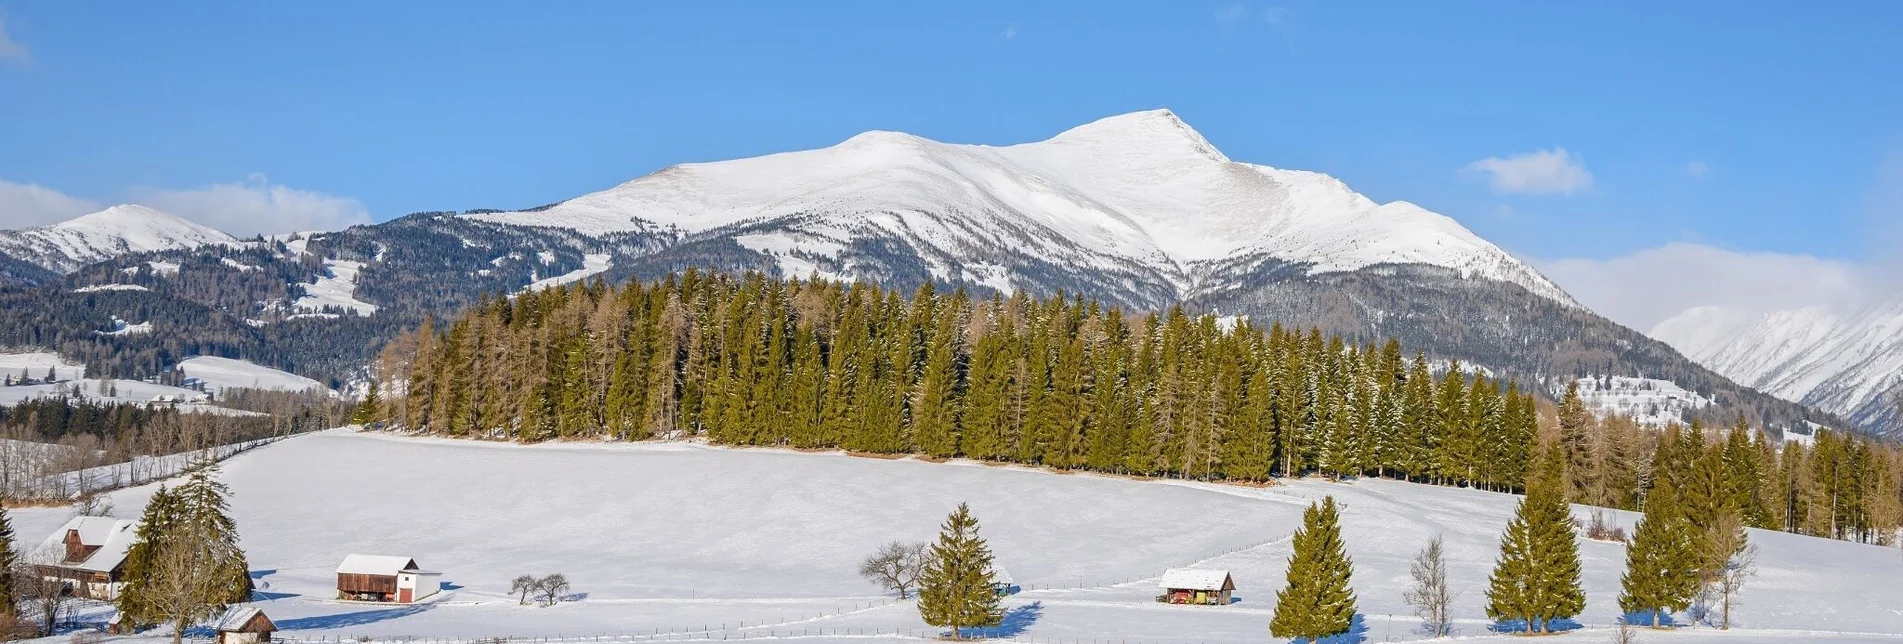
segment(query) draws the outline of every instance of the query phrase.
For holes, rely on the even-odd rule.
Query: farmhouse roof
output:
[[[412,558],[400,556],[390,556],[349,554],[337,568],[337,574],[358,574],[392,576],[406,570],[416,570],[418,567]]]
[[[107,517],[75,517],[44,540],[40,546],[41,550],[60,560],[56,567],[93,572],[109,572],[119,567],[136,537],[138,522]],[[99,548],[84,560],[79,562],[64,561],[64,546],[67,533],[77,531],[81,545]]]
[[[275,625],[265,616],[260,608],[253,606],[232,606],[215,622],[214,630],[222,632],[253,632],[272,631],[276,630]],[[262,620],[255,624],[252,622]]]
[[[1158,586],[1164,589],[1201,590],[1209,591],[1232,590],[1234,586],[1227,570],[1180,569],[1169,569],[1162,577]]]

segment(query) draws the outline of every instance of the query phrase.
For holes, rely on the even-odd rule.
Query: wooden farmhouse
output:
[[[215,623],[218,644],[261,644],[271,642],[273,633],[277,630],[276,626],[259,608],[251,606],[234,606],[227,610]]]
[[[24,559],[34,567],[37,573],[50,580],[57,579],[65,582],[71,594],[78,597],[101,600],[114,600],[123,585],[123,569],[127,553],[136,538],[138,522],[107,517],[75,517],[43,541],[38,549],[24,554]]]
[[[411,603],[425,599],[437,593],[441,586],[441,573],[421,569],[411,557],[350,554],[337,569],[337,587],[339,599],[378,602]]]
[[[1229,605],[1235,586],[1233,580],[1227,570],[1169,569],[1163,576],[1159,584],[1165,593],[1157,598],[1161,602],[1178,604]]]

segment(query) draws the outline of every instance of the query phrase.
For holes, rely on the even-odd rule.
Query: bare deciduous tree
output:
[[[891,541],[863,560],[859,567],[859,575],[884,588],[897,591],[901,600],[907,598],[910,590],[915,586],[925,566],[928,548],[927,543]]]
[[[1451,635],[1450,605],[1458,593],[1450,590],[1447,578],[1447,565],[1445,560],[1442,536],[1436,535],[1415,557],[1409,569],[1414,583],[1404,594],[1404,601],[1415,610],[1415,614],[1421,618],[1426,629],[1434,638]]]
[[[519,595],[519,605],[526,605],[529,594],[536,591],[540,580],[532,575],[525,574],[517,577],[512,580],[511,593]]]
[[[1638,632],[1638,628],[1622,622],[1612,634],[1612,644],[1635,644],[1639,641]]]
[[[40,634],[51,634],[64,617],[69,597],[67,580],[42,574],[42,567],[59,564],[64,554],[52,548],[43,548],[30,551],[21,557],[13,570],[6,573],[14,575],[14,588],[31,612],[35,626]]]
[[[1714,559],[1719,561],[1715,568],[1707,573],[1705,589],[1719,605],[1719,628],[1724,631],[1730,627],[1730,613],[1736,595],[1747,581],[1756,575],[1755,562],[1757,547],[1747,543],[1741,520],[1733,514],[1720,517],[1708,534],[1708,552],[1716,553]]]
[[[559,573],[555,573],[546,576],[536,582],[536,589],[541,595],[544,606],[552,606],[560,602],[571,588],[564,575]]]

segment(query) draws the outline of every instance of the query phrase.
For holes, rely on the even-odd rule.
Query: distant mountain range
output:
[[[0,273],[41,271],[37,279],[13,279],[9,317],[0,317],[0,344],[61,344],[63,353],[91,361],[118,361],[125,343],[148,342],[133,371],[201,339],[185,321],[196,315],[224,318],[212,350],[340,383],[401,329],[493,295],[581,279],[646,279],[691,267],[875,281],[896,287],[927,282],[977,291],[1071,292],[1133,310],[1183,305],[1190,310],[1326,330],[1373,341],[1396,337],[1441,359],[1458,359],[1554,393],[1576,378],[1623,376],[1667,380],[1713,403],[1683,412],[1725,422],[1741,413],[1780,429],[1845,421],[1738,385],[1657,341],[1589,311],[1534,269],[1446,217],[1405,202],[1376,203],[1326,175],[1232,161],[1173,113],[1159,110],[1104,118],[1035,143],[1000,147],[948,144],[899,133],[869,131],[832,147],[723,162],[673,166],[600,192],[531,210],[417,214],[348,230],[243,242],[129,205],[60,225],[5,234]],[[146,322],[144,311],[174,312],[142,339],[99,335],[109,316],[130,323]],[[108,214],[139,220],[113,229],[148,231],[118,239],[79,222]],[[145,290],[72,291],[108,283],[136,284]]]
[[[1821,306],[1759,314],[1717,307],[1696,307],[1657,325],[1649,334],[1672,345],[1692,358],[1747,386],[1839,415],[1859,425],[1896,432],[1903,429],[1903,291],[1845,314]]]

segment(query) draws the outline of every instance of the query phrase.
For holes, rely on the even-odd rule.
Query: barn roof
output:
[[[253,606],[232,606],[214,623],[214,629],[221,632],[267,632],[276,630],[275,624],[270,621],[260,608]]]
[[[1227,570],[1179,569],[1169,569],[1162,577],[1158,586],[1165,589],[1200,590],[1216,591],[1233,589],[1233,583]]]
[[[994,584],[1011,585],[1015,584],[1015,580],[1008,571],[1001,565],[994,565],[992,579]]]
[[[75,517],[43,541],[39,548],[59,561],[54,565],[64,568],[94,572],[109,572],[119,567],[136,537],[138,522],[107,517]],[[64,561],[66,535],[74,531],[78,532],[81,545],[99,548],[89,558],[79,562]]]
[[[335,571],[339,574],[360,574],[393,576],[402,571],[418,569],[413,558],[398,556],[349,554]]]

